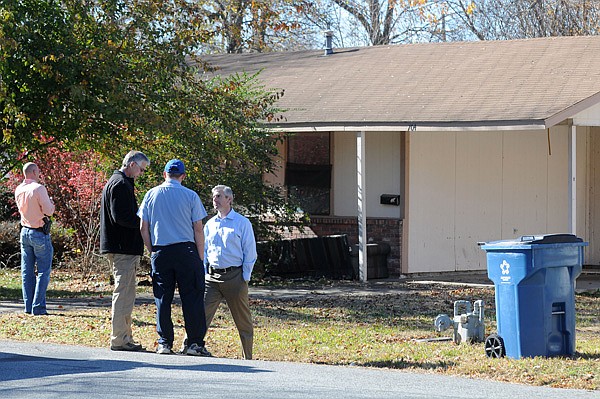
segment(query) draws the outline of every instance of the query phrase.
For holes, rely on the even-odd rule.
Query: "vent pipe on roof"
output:
[[[325,52],[324,54],[325,56],[333,54],[333,47],[332,43],[333,35],[333,31],[329,30],[323,32],[324,35],[326,40],[325,41]]]

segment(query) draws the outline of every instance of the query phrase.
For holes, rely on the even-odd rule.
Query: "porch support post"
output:
[[[357,176],[358,220],[358,256],[358,264],[359,280],[363,282],[367,282],[367,231],[366,200],[365,179],[366,165],[365,154],[366,140],[365,138],[366,132],[362,131],[357,133],[356,139],[357,159]]]
[[[577,190],[576,178],[577,170],[577,139],[576,141],[577,126],[571,125],[568,145],[569,147],[569,191],[570,205],[569,209],[570,231],[571,233],[576,235],[577,209],[577,200],[576,196]]]

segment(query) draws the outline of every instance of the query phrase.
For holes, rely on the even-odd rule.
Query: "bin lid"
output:
[[[525,235],[519,238],[481,243],[483,249],[497,247],[508,247],[529,245],[538,244],[542,245],[547,244],[576,243],[582,243],[583,239],[571,234],[560,234]]]
[[[570,243],[581,242],[584,240],[572,234],[546,234],[544,235],[527,236],[523,236],[519,239],[522,243],[535,244],[543,244],[566,243]]]

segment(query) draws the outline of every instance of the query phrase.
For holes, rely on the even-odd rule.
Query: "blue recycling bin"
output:
[[[497,325],[497,334],[492,334],[486,339],[485,346],[486,354],[490,357],[501,357],[506,356],[516,359],[523,357],[573,355],[575,348],[575,302],[574,291],[575,281],[581,272],[583,261],[583,247],[589,244],[572,234],[551,234],[535,236],[524,236],[518,239],[489,242],[483,244],[482,249],[486,251],[488,276],[494,283]]]

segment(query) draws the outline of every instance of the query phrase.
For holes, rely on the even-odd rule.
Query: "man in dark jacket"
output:
[[[137,215],[138,207],[134,191],[134,182],[146,169],[151,163],[146,155],[138,151],[130,151],[124,158],[122,166],[119,170],[115,170],[103,189],[101,204],[100,243],[100,253],[106,254],[113,271],[114,279],[114,289],[112,299],[112,330],[110,342],[111,350],[130,351],[138,351],[142,349],[142,345],[134,341],[132,334],[132,313],[134,305],[136,289],[136,269],[139,265],[144,248],[140,230],[140,220]]]

